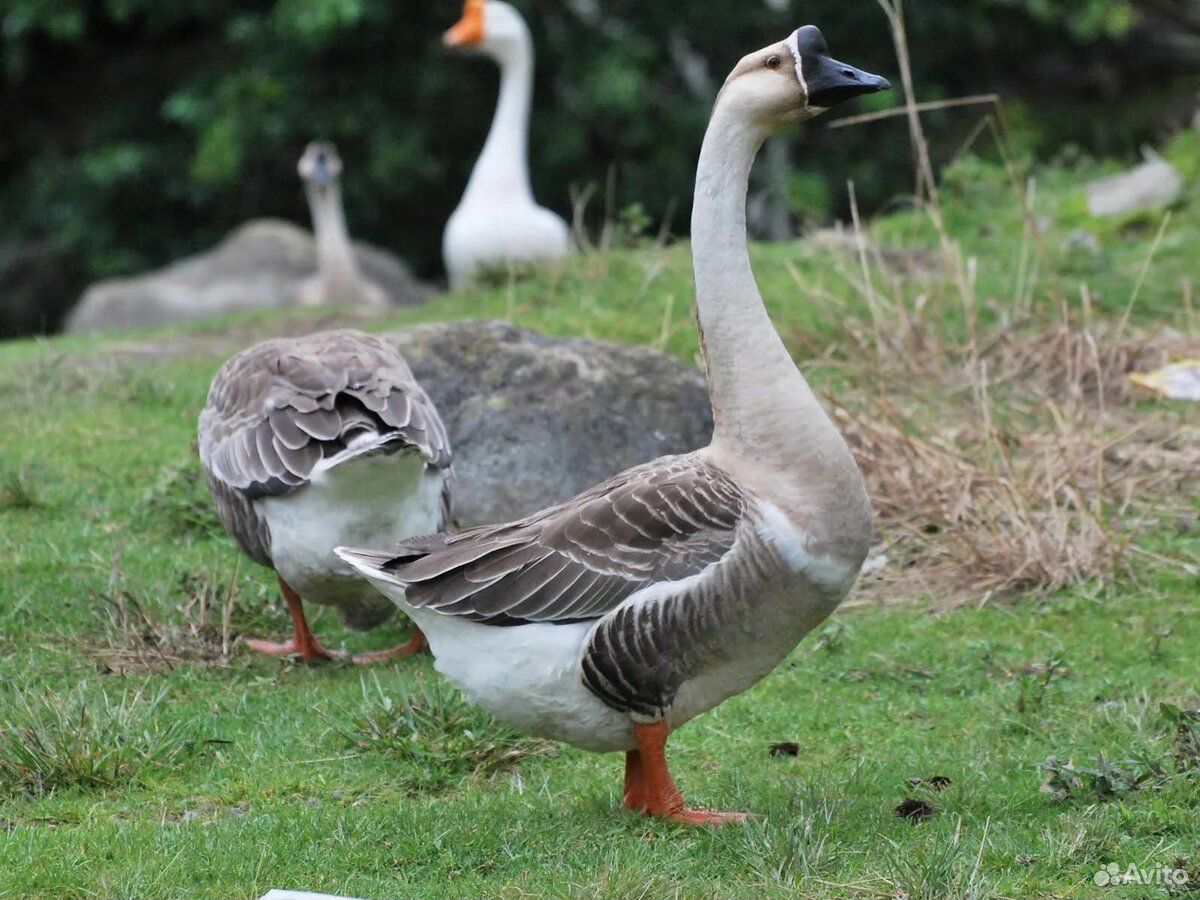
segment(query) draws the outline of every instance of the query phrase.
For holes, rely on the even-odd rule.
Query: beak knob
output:
[[[443,35],[443,44],[447,47],[477,46],[484,41],[484,12],[486,0],[467,0],[462,16],[458,22]]]

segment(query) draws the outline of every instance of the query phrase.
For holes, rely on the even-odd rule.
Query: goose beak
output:
[[[443,45],[449,48],[470,47],[478,46],[484,41],[484,0],[467,0],[461,19],[443,35]]]
[[[826,56],[821,56],[814,61],[810,71],[805,72],[807,82],[809,106],[827,109],[860,96],[889,90],[891,86],[889,81],[883,77],[871,74]]]
[[[311,180],[314,184],[320,187],[328,187],[332,182],[332,174],[329,165],[324,157],[318,157],[312,171]]]

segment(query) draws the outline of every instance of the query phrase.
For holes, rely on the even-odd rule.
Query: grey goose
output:
[[[451,446],[438,412],[398,351],[380,339],[354,330],[338,330],[296,338],[265,340],[232,357],[216,374],[199,421],[199,459],[221,521],[248,557],[276,572],[293,621],[294,637],[288,642],[248,641],[250,648],[272,655],[296,655],[308,662],[340,656],[324,648],[309,629],[301,599],[335,607],[348,627],[367,631],[393,616],[397,607],[369,587],[333,551],[337,545],[355,541],[384,546],[449,526]],[[401,656],[425,648],[420,632],[408,644],[390,651],[355,657],[362,663]]]
[[[339,549],[339,553],[412,617],[428,636],[437,667],[472,700],[521,729],[591,750],[626,752],[624,806],[687,824],[715,824],[745,817],[687,807],[668,770],[664,749],[670,732],[762,679],[841,602],[858,575],[873,536],[870,503],[856,462],[771,324],[751,269],[746,229],[747,182],[756,153],[769,133],[850,98],[888,88],[887,81],[831,59],[819,29],[806,25],[781,42],[746,56],[730,74],[715,104],[698,164],[692,230],[699,327],[715,421],[712,443],[694,453],[657,460],[628,471],[570,500],[516,522],[409,540],[398,550]]]

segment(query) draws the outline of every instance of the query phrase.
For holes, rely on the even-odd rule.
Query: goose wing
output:
[[[721,469],[693,454],[666,458],[629,470],[566,502],[519,521],[405,541],[397,553],[338,550],[348,561],[404,588],[407,604],[498,627],[539,622],[562,623],[602,618],[635,593],[653,585],[676,582],[699,575],[731,552],[744,514],[745,498],[737,483]]]
[[[452,452],[446,429],[431,400],[417,382],[398,351],[378,338],[354,330],[324,332],[298,339],[268,340],[250,347],[227,362],[214,378],[199,424],[200,457],[220,518],[252,559],[269,566],[269,539],[265,523],[254,514],[253,499],[288,494],[307,483],[316,469],[392,443],[413,449],[432,467],[449,469]]]

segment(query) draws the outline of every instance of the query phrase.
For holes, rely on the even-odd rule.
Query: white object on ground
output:
[[[1096,217],[1117,216],[1170,206],[1179,199],[1183,188],[1183,178],[1174,166],[1147,149],[1145,162],[1119,175],[1090,183],[1087,187],[1087,200],[1089,212]]]
[[[1189,359],[1170,364],[1150,373],[1130,373],[1129,378],[1133,384],[1153,392],[1163,398],[1179,400],[1187,400],[1200,402],[1200,359]]]

